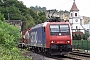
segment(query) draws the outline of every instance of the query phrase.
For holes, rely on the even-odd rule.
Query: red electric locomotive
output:
[[[45,22],[37,25],[31,28],[29,32],[29,40],[28,38],[29,42],[27,43],[21,44],[23,43],[19,44],[22,48],[24,46],[29,48],[29,49],[34,51],[37,52],[42,52],[47,53],[53,55],[64,55],[72,51],[72,36],[71,27],[69,22],[59,22],[62,21],[58,19],[61,17],[51,18],[53,17],[50,18],[49,16],[50,20],[49,18],[48,22]],[[52,16],[54,14],[53,12]],[[50,14],[50,9],[49,12]]]
[[[40,51],[46,53],[48,53],[52,55],[63,55],[68,53],[72,51],[72,36],[71,27],[69,22],[44,22],[46,23],[42,23],[35,26],[30,29],[30,35],[29,33],[30,37],[30,43],[28,43],[28,48],[29,46],[31,50]]]

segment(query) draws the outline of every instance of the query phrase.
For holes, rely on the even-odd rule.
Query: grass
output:
[[[73,40],[73,44],[74,48],[85,49],[86,50],[90,50],[90,41],[86,40]]]
[[[4,48],[6,47],[0,46],[0,60],[33,60],[31,58],[27,56],[28,57],[23,56],[22,52],[23,54],[25,51],[23,51],[21,52],[18,48],[15,47],[11,50]]]

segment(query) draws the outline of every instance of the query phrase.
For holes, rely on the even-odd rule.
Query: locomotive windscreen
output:
[[[70,35],[70,29],[68,24],[54,24],[50,25],[50,35]]]

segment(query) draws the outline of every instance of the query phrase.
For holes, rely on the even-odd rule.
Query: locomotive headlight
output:
[[[55,43],[55,41],[51,41],[51,43]]]
[[[67,42],[68,43],[70,43],[69,39]]]

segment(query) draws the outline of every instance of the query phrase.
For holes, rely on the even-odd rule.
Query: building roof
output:
[[[76,5],[75,1],[74,0],[72,7],[70,11],[79,11],[79,10]]]

